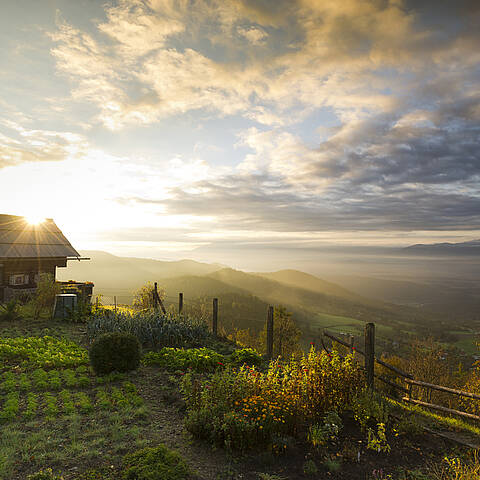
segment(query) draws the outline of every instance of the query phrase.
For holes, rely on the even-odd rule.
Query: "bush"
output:
[[[199,373],[212,372],[219,368],[224,367],[228,362],[234,366],[251,365],[257,365],[261,363],[262,359],[260,355],[250,348],[237,350],[227,357],[213,350],[206,348],[200,348],[182,349],[165,347],[157,352],[149,352],[144,355],[142,362],[146,365],[155,365],[170,370],[185,370],[190,369]]]
[[[124,333],[115,332],[101,335],[92,345],[89,352],[91,365],[97,375],[104,375],[115,371],[122,372],[126,372],[137,369],[140,365],[141,349],[138,340],[135,336]]]
[[[154,308],[156,304],[154,298],[155,288],[153,282],[148,282],[134,293],[134,298],[133,303],[133,307],[139,310],[149,309]],[[157,290],[160,298],[163,299],[165,296],[165,290],[160,288],[160,291]]]
[[[474,451],[468,455],[466,459],[461,459],[457,457],[449,458],[450,457],[445,457],[441,465],[435,464],[430,466],[431,475],[432,480],[480,480],[480,463],[477,451]]]
[[[34,319],[38,319],[44,309],[53,309],[56,295],[60,292],[60,286],[56,283],[53,275],[48,273],[42,273],[37,283],[37,287],[35,295],[32,300],[33,308],[33,315]]]
[[[209,438],[212,442],[233,450],[251,448],[255,446],[271,444],[276,436],[295,435],[314,423],[326,422],[325,415],[330,412],[341,412],[347,409],[363,383],[363,376],[359,366],[355,363],[352,356],[343,359],[336,354],[319,353],[312,349],[308,356],[282,364],[277,361],[271,362],[267,373],[262,373],[250,367],[242,367],[237,370],[228,366],[223,370],[217,370],[208,381],[202,381],[191,374],[185,375],[182,382],[182,391],[185,395],[187,404],[186,427],[195,436]]]
[[[229,357],[229,362],[234,365],[239,366],[245,365],[255,366],[259,366],[262,362],[262,357],[254,349],[250,348],[245,348],[243,349],[235,350]]]
[[[147,365],[156,365],[171,370],[184,370],[191,369],[197,372],[211,372],[224,365],[225,361],[224,356],[212,350],[206,348],[180,349],[166,347],[157,352],[148,352],[143,358],[143,363]]]
[[[170,450],[163,445],[155,447],[146,448],[125,456],[124,461],[125,468],[122,475],[123,480],[183,480],[190,477],[190,472],[188,467],[184,461],[178,453]]]
[[[128,333],[136,336],[142,345],[156,350],[165,347],[195,347],[205,345],[210,336],[206,323],[189,317],[170,314],[163,314],[152,311],[131,312],[123,311],[115,313],[107,310],[102,310],[94,313],[87,327],[87,333],[90,339],[94,339],[99,335],[110,332],[119,332]]]
[[[362,430],[366,431],[368,427],[373,427],[380,423],[385,424],[389,423],[389,417],[390,407],[382,397],[377,393],[367,389],[365,389],[357,394],[350,402],[350,407],[354,415],[355,420],[360,424]]]
[[[334,412],[329,412],[324,418],[323,424],[315,424],[311,425],[308,432],[307,439],[314,447],[318,447],[325,446],[329,442],[336,441],[343,426],[341,418]]]
[[[12,299],[4,305],[0,304],[0,321],[17,321],[20,317],[18,301],[16,299]]]

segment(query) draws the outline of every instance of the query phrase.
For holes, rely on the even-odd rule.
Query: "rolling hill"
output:
[[[240,288],[272,304],[281,304],[286,306],[294,312],[298,320],[304,323],[310,323],[316,315],[320,313],[358,319],[364,321],[371,321],[391,325],[398,321],[405,322],[414,322],[418,320],[426,321],[425,315],[415,309],[406,307],[400,307],[368,299],[339,297],[301,288],[295,287],[257,275],[226,268],[209,274],[208,277],[216,279],[226,284]]]
[[[202,276],[223,268],[222,265],[202,263],[191,260],[169,261],[163,261],[141,258],[121,257],[100,251],[81,251],[82,256],[89,257],[90,261],[75,262],[71,261],[66,269],[58,269],[57,276],[59,280],[65,280],[74,279],[80,281],[93,281],[97,292],[102,293],[106,291],[111,292],[115,291],[125,293],[131,293],[139,288],[148,281],[155,281],[165,278],[175,278],[185,276]]]
[[[118,303],[131,303],[133,292],[149,281],[157,281],[160,287],[166,290],[167,297],[164,302],[174,309],[178,301],[178,292],[183,292],[186,308],[200,307],[201,312],[210,310],[212,297],[219,297],[221,322],[231,328],[252,328],[258,331],[263,325],[268,305],[285,305],[293,314],[294,318],[307,336],[315,336],[319,329],[336,325],[349,325],[354,327],[356,332],[361,332],[363,322],[370,321],[381,325],[393,335],[400,330],[414,330],[416,323],[431,324],[432,318],[428,313],[412,307],[394,305],[381,300],[363,297],[355,291],[297,270],[286,270],[268,273],[248,273],[214,264],[210,264],[186,260],[171,262],[137,258],[119,257],[103,252],[85,251],[81,253],[92,258],[87,262],[70,262],[68,269],[59,269],[58,274],[59,279],[89,280],[95,282],[95,293],[117,298]]]
[[[267,273],[255,273],[255,275],[287,285],[294,287],[300,288],[322,294],[345,298],[356,299],[358,295],[336,284],[319,278],[301,271],[290,269]]]

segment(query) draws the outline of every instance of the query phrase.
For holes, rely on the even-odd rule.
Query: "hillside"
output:
[[[357,300],[318,293],[314,291],[296,287],[258,276],[227,268],[211,273],[208,277],[217,279],[227,284],[241,288],[273,304],[282,304],[287,306],[296,314],[296,318],[303,323],[312,323],[316,314],[321,313],[346,317],[364,321],[373,321],[385,324],[392,325],[397,321],[408,322],[413,322],[424,319],[421,313],[407,307],[400,307],[370,300]]]
[[[351,299],[358,298],[358,295],[336,284],[319,278],[301,271],[290,269],[266,273],[254,273],[255,275],[287,285],[300,288],[318,293]]]
[[[436,297],[438,297],[438,287],[428,284],[418,282],[371,277],[367,276],[345,275],[339,275],[332,277],[336,282],[340,283],[348,289],[358,295],[386,302],[415,305],[431,302]]]
[[[206,296],[211,298],[220,296],[227,293],[244,294],[250,294],[245,290],[236,286],[228,284],[214,278],[210,278],[209,276],[183,276],[181,277],[167,278],[161,279],[160,283],[161,287],[165,289],[168,296],[176,295],[179,292],[183,292],[186,299],[189,298],[189,299]]]
[[[372,290],[366,291],[350,288],[351,282],[336,284],[297,270],[286,270],[268,273],[247,273],[218,265],[185,260],[173,262],[167,262],[149,259],[119,257],[104,252],[86,251],[82,255],[91,257],[90,261],[70,263],[68,269],[58,269],[59,280],[87,280],[95,282],[95,293],[103,295],[102,302],[113,303],[113,296],[119,304],[131,304],[133,297],[133,292],[149,281],[157,281],[166,294],[165,304],[174,310],[178,304],[178,292],[184,292],[185,308],[197,308],[196,313],[210,311],[212,297],[219,298],[222,323],[228,330],[250,328],[257,331],[262,328],[268,305],[285,305],[293,314],[304,334],[304,340],[315,337],[320,329],[336,325],[360,335],[363,328],[363,322],[372,321],[384,326],[383,335],[388,338],[417,330],[422,325],[432,327],[432,319],[436,320],[437,329],[445,330],[441,311],[435,315],[407,305],[399,306],[384,301],[384,297],[377,295],[383,281],[372,281]]]
[[[191,260],[169,261],[162,261],[151,259],[116,256],[102,251],[81,251],[82,256],[89,257],[90,261],[75,262],[71,261],[66,269],[58,269],[57,276],[59,280],[65,280],[74,279],[80,281],[92,281],[95,285],[97,292],[110,291],[133,292],[139,288],[148,281],[154,281],[165,278],[175,278],[185,276],[203,276],[222,268],[221,265],[202,263]]]
[[[432,315],[439,315],[447,320],[472,326],[478,323],[479,318],[478,313],[480,306],[480,297],[478,293],[478,282],[465,280],[461,281],[450,279],[438,279],[429,283],[362,276],[346,275],[336,275],[333,279],[355,293],[363,297],[394,304],[415,307]]]

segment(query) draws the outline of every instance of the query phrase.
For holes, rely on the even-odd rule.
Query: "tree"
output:
[[[287,311],[286,307],[282,306],[277,306],[274,311],[274,324],[273,347],[273,357],[281,356],[285,358],[289,358],[293,354],[300,351],[300,347],[299,340],[301,336],[301,331],[296,325],[292,317],[292,313]],[[263,351],[266,351],[266,341],[267,337],[266,324],[260,335],[260,344]]]
[[[43,310],[47,308],[52,309],[55,302],[55,297],[60,291],[60,286],[56,283],[53,275],[49,273],[41,273],[38,280],[36,292],[32,302],[33,304],[33,316],[35,320],[39,318]]]
[[[133,307],[140,310],[153,308],[155,307],[154,296],[154,285],[152,282],[148,282],[144,285],[134,293]],[[165,289],[161,288],[157,289],[159,296],[163,300],[165,296]]]
[[[245,347],[249,347],[259,351],[261,351],[262,347],[259,342],[259,336],[250,330],[250,328],[244,329],[237,329],[235,328],[232,334],[228,335],[229,340],[230,339],[239,345]]]

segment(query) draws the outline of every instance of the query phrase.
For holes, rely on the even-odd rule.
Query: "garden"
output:
[[[329,478],[421,480],[480,479],[478,458],[467,449],[425,431],[437,419],[423,415],[421,409],[407,408],[399,402],[365,388],[364,373],[354,353],[335,350],[329,353],[312,345],[310,351],[270,361],[254,350],[214,336],[203,322],[192,318],[148,310],[116,312],[97,307],[81,322],[55,321],[44,316],[34,319],[20,313],[16,318],[0,320],[0,478],[16,480],[105,480],[256,479],[264,480]],[[466,425],[474,435],[476,426]],[[452,430],[459,428],[459,423],[451,423]]]

